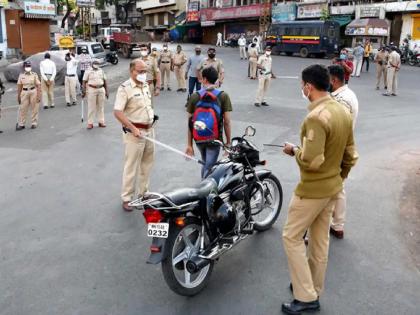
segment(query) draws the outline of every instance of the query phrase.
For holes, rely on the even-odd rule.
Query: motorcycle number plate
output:
[[[169,227],[169,223],[149,223],[147,229],[147,236],[149,237],[166,238],[168,237]]]

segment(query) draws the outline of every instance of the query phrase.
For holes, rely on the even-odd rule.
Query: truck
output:
[[[130,30],[118,32],[114,32],[112,37],[110,41],[110,49],[122,52],[123,57],[130,58],[131,54],[135,51],[140,51],[140,44],[147,44],[150,52],[151,48],[151,44],[149,40],[149,35],[146,31],[136,30]]]

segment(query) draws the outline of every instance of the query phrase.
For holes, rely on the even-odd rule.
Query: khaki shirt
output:
[[[117,91],[114,107],[115,110],[122,111],[129,120],[134,123],[151,124],[153,123],[154,113],[151,102],[151,96],[147,82],[141,86],[136,85],[136,83],[131,79],[130,79],[121,84]]]
[[[263,67],[257,71],[260,77],[264,76],[265,77],[271,77],[272,73],[272,60],[271,56],[268,56],[268,58],[265,54],[261,56],[260,56],[258,60],[258,65],[260,65]]]
[[[20,85],[22,85],[24,89],[35,87],[40,85],[40,81],[37,73],[33,72],[28,73],[30,74],[24,73],[22,73],[19,75],[17,84]]]
[[[160,53],[157,51],[153,52],[148,56],[156,61],[157,64],[158,62],[160,57]]]
[[[250,47],[248,50],[248,54],[250,59],[251,58],[255,60],[258,59],[258,51],[256,47]]]
[[[375,57],[375,62],[379,63],[379,64],[384,66],[387,65],[388,59],[389,56],[387,52],[383,51],[379,51]]]
[[[104,85],[106,78],[105,74],[102,69],[96,69],[98,70],[90,69],[86,70],[83,77],[83,81],[87,81],[87,84],[95,85],[97,86]]]
[[[149,81],[156,80],[158,75],[159,75],[160,71],[157,65],[157,61],[155,58],[155,57],[148,56],[141,59],[146,63],[147,71],[147,81]]]
[[[224,70],[222,61],[220,59],[214,58],[215,59],[206,58],[197,66],[197,70],[200,72],[204,69],[206,68],[213,67],[217,70],[219,74],[219,78],[220,78],[222,73],[224,73]]]
[[[180,66],[186,63],[187,62],[187,58],[186,54],[182,51],[179,53],[175,53],[173,57],[174,65],[176,66]]]
[[[392,51],[389,55],[388,62],[388,67],[390,67],[399,68],[401,65],[401,61],[400,56],[396,51]]]
[[[168,62],[170,63],[172,61],[173,55],[171,51],[167,50],[168,51],[161,51],[160,56],[160,60],[161,64],[162,62],[166,63]]]

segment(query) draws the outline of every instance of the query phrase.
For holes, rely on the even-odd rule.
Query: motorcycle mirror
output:
[[[206,124],[204,122],[200,121],[195,121],[194,124],[194,129],[199,131],[206,130],[207,128]]]
[[[254,127],[250,126],[248,126],[245,130],[245,135],[251,137],[255,135],[256,131],[256,129]]]

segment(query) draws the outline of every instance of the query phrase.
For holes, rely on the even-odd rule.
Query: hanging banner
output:
[[[326,2],[321,4],[300,5],[299,4],[297,11],[297,18],[318,18],[322,16],[322,11],[328,9]]]
[[[190,1],[188,5],[187,20],[187,22],[196,22],[200,21],[200,1],[193,0],[195,1]]]
[[[225,8],[220,9],[214,8],[207,8],[201,10],[201,21],[210,21],[228,19],[234,19],[254,17],[258,17],[262,14],[262,9],[264,5],[260,4],[255,4],[253,5],[244,6]]]
[[[286,21],[292,21],[296,19],[296,7],[297,9],[296,3],[292,2],[293,3],[276,3],[272,4],[272,23],[274,24]]]
[[[29,2],[25,1],[24,4],[24,10],[25,14],[31,14],[46,15],[55,16],[56,13],[54,4],[44,4],[36,2]]]

